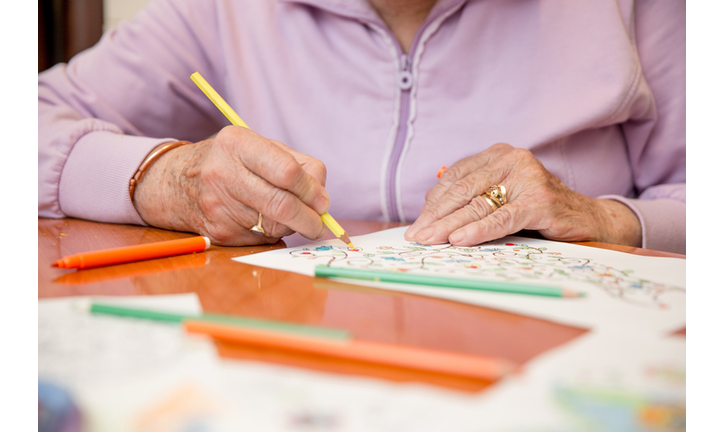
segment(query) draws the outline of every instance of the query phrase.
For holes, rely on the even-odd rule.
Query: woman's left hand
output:
[[[405,239],[422,244],[450,243],[457,246],[470,246],[497,239],[524,229],[537,230],[547,239],[563,241],[595,241],[640,247],[642,237],[640,224],[635,214],[626,205],[613,200],[595,199],[569,189],[563,182],[552,174],[527,150],[513,147],[507,144],[497,144],[482,152],[459,161],[444,171],[438,182],[426,195],[426,202],[417,221],[405,232]],[[494,211],[492,206],[482,195],[491,185],[502,184],[507,189],[507,203]]]

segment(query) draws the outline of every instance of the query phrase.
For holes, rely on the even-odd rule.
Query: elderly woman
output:
[[[674,0],[517,1],[433,0],[215,0],[157,0],[134,19],[106,33],[98,45],[39,75],[39,216],[69,216],[108,222],[142,224],[204,234],[217,244],[238,245],[272,242],[295,231],[313,239],[326,233],[318,215],[328,210],[337,218],[415,221],[405,234],[408,241],[472,245],[529,228],[557,241],[593,240],[685,253],[685,3]],[[199,70],[254,131],[230,125],[188,77]],[[249,231],[261,217],[266,236],[260,237]]]

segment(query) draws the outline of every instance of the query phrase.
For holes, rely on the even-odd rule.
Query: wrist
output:
[[[175,141],[177,142],[163,143],[153,148],[140,164],[134,175],[129,182],[129,192],[131,201],[133,202],[137,185],[143,177],[146,171],[150,169],[152,165],[166,153],[180,146],[190,144],[188,141]]]
[[[642,230],[640,222],[635,213],[626,205],[618,201],[607,199],[596,199],[603,220],[601,224],[603,230],[596,240],[601,242],[631,246],[637,247],[641,247],[642,243]]]
[[[188,213],[180,210],[183,206],[183,195],[179,183],[179,167],[183,167],[185,156],[194,146],[186,145],[191,143],[183,141],[169,143],[165,143],[153,149],[140,165],[138,170],[129,184],[129,191],[133,205],[141,218],[148,224],[152,226],[176,230],[187,231],[188,225],[183,217]]]

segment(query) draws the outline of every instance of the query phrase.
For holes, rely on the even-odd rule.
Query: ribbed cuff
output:
[[[686,204],[677,200],[667,199],[661,199],[647,200],[626,198],[618,195],[605,195],[597,198],[614,200],[627,205],[637,216],[642,226],[642,247],[647,249],[686,254]]]
[[[177,140],[173,139],[161,139],[131,136],[102,131],[87,133],[75,143],[63,168],[60,180],[59,195],[59,202],[62,212],[67,216],[103,222],[142,225],[146,225],[133,206],[129,194],[129,182],[145,157],[152,149],[162,143]]]

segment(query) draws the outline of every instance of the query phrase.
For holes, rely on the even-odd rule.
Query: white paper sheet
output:
[[[405,284],[372,282],[348,279],[344,282],[425,295],[511,311],[567,324],[599,329],[622,328],[632,331],[666,333],[677,330],[685,325],[685,260],[672,258],[648,257],[564,243],[510,236],[500,240],[473,247],[453,247],[449,245],[426,246],[405,241],[403,237],[406,226],[352,238],[355,250],[342,245],[338,240],[328,240],[307,245],[233,258],[239,262],[312,275],[317,265],[394,271],[441,276],[474,278],[560,286],[584,292],[587,296],[580,298],[553,298]]]
[[[92,314],[80,307],[92,299],[99,302],[173,312],[194,314],[202,311],[196,293],[172,295],[120,297],[78,297],[38,300],[38,371],[40,379],[77,384],[89,382],[153,375],[185,355],[189,350],[190,345],[184,331],[178,324],[164,323],[141,319]]]

